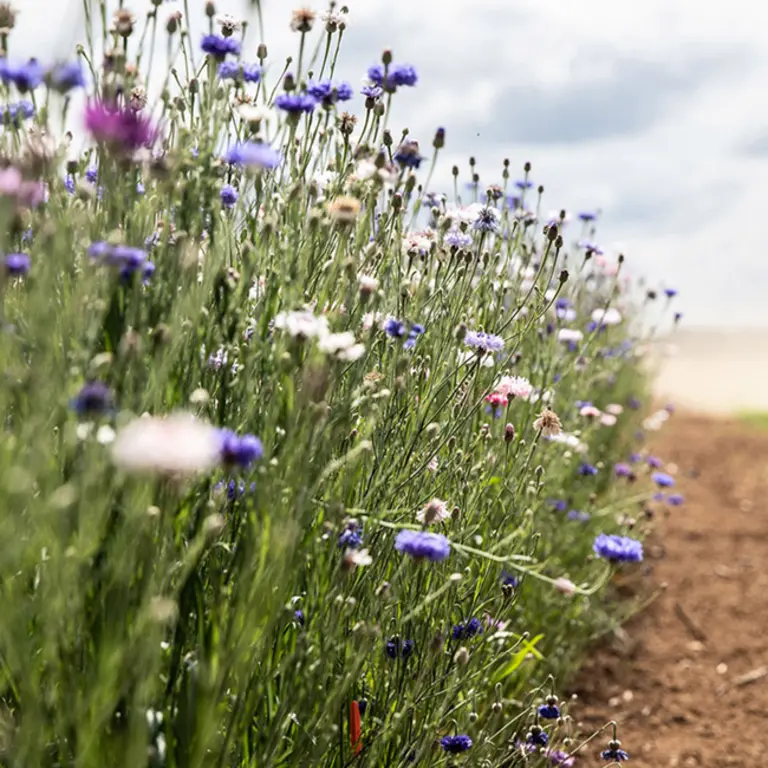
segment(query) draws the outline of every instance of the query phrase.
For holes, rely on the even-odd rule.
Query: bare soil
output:
[[[588,732],[613,719],[619,723],[619,737],[635,768],[694,767],[718,768],[723,767],[757,768],[768,764],[768,729],[768,434],[738,422],[675,414],[658,437],[653,453],[678,466],[678,488],[686,497],[686,503],[658,522],[654,538],[647,546],[650,579],[666,587],[659,597],[595,654],[583,670],[575,688],[580,698],[571,712]],[[590,763],[599,746],[586,750],[581,764]]]

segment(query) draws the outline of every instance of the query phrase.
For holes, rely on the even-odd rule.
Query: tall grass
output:
[[[178,58],[152,119],[161,129],[152,151],[135,151],[103,114],[92,149],[70,158],[54,139],[69,99],[41,83],[30,92],[10,64],[3,69],[5,175],[18,168],[26,181],[45,181],[47,197],[35,206],[6,175],[0,212],[4,254],[27,254],[30,270],[6,257],[0,342],[0,401],[5,417],[0,453],[0,760],[7,766],[230,766],[569,765],[581,749],[565,702],[553,703],[590,639],[614,620],[604,592],[616,565],[592,551],[597,534],[639,530],[630,516],[651,491],[642,475],[632,489],[613,467],[634,449],[645,389],[621,263],[599,258],[592,218],[566,226],[565,214],[546,222],[527,165],[517,181],[506,163],[497,188],[453,196],[436,195],[420,166],[420,148],[386,130],[391,102],[410,76],[384,57],[381,95],[354,96],[357,123],[336,104],[341,87],[307,113],[253,112],[312,79],[332,77],[345,17],[337,11],[298,30],[304,70],[284,79],[262,70],[259,83],[219,78],[219,61],[179,34],[180,22],[149,18],[146,32],[123,16],[111,33],[87,3],[91,25],[85,49],[88,95],[129,120],[129,102],[148,116],[139,79],[151,60],[149,40]],[[449,556],[394,546],[399,533],[429,529]],[[537,708],[549,698],[561,717],[547,720]],[[157,421],[181,410],[198,421]],[[446,135],[437,130],[431,156],[438,156]],[[282,155],[274,168],[264,149],[267,144]]]

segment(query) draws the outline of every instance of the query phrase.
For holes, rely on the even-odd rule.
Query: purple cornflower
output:
[[[201,43],[201,50],[219,60],[223,60],[227,54],[240,55],[241,43],[232,37],[225,37],[213,34],[203,36]]]
[[[593,550],[598,556],[614,562],[641,562],[643,559],[643,547],[641,542],[632,538],[614,535],[599,534],[593,544]]]
[[[0,107],[0,119],[4,122],[7,114],[10,123],[16,125],[20,120],[33,118],[35,114],[35,109],[33,103],[27,100],[21,100],[21,101]]]
[[[537,747],[547,747],[549,740],[549,736],[545,731],[538,726],[532,726],[527,736],[527,744]]]
[[[499,352],[503,350],[504,346],[504,341],[501,337],[481,331],[467,331],[464,338],[464,345],[476,348],[486,352]]]
[[[383,90],[380,86],[376,85],[364,85],[361,89],[360,93],[368,99],[377,100],[383,95]]]
[[[112,393],[107,385],[98,381],[93,381],[85,384],[74,398],[70,402],[72,409],[80,415],[89,415],[102,414],[108,412],[112,409],[113,398]]]
[[[291,115],[297,116],[303,113],[310,113],[315,109],[317,102],[313,97],[307,94],[302,94],[282,93],[275,100],[275,106]]]
[[[647,464],[652,468],[657,469],[663,466],[663,462],[660,458],[653,456],[648,456],[646,460]]]
[[[11,253],[4,256],[4,266],[6,274],[10,276],[19,277],[28,274],[31,266],[31,261],[29,255],[22,253]]]
[[[350,100],[353,96],[354,92],[350,84],[346,82],[335,83],[329,79],[319,81],[309,81],[306,87],[307,93],[325,106],[330,106],[338,102],[344,102]]]
[[[98,176],[98,169],[93,166],[88,168],[85,172],[85,176],[88,182],[92,183],[96,183]]]
[[[554,768],[574,768],[575,762],[575,757],[564,751],[551,749],[546,751],[546,756]]]
[[[479,208],[473,225],[475,231],[496,233],[500,231],[499,212],[495,207],[486,205]]]
[[[144,261],[142,264],[138,265],[127,264],[120,269],[120,277],[122,281],[127,282],[131,280],[134,274],[135,274],[139,271],[141,272],[142,282],[146,284],[154,273],[156,269],[155,264],[149,261]]]
[[[448,557],[450,553],[450,543],[444,535],[427,532],[404,529],[397,534],[395,541],[395,547],[397,551],[402,552],[418,560],[427,559],[431,561],[440,561]]]
[[[407,338],[403,345],[403,349],[410,349],[414,347],[419,336],[423,334],[425,330],[423,325],[415,323],[412,325]]]
[[[129,153],[133,152],[143,147],[149,147],[158,139],[159,132],[150,119],[130,109],[105,102],[93,101],[87,105],[85,112],[85,126],[97,142],[105,144],[115,149]]]
[[[468,735],[460,734],[453,736],[445,736],[440,741],[441,746],[446,753],[453,754],[459,754],[467,751],[474,745],[472,740]]]
[[[667,503],[672,506],[679,506],[683,504],[685,499],[683,495],[679,494],[670,494],[667,498]]]
[[[414,641],[407,639],[403,640],[397,636],[392,636],[387,642],[385,646],[385,651],[388,656],[393,659],[400,657],[406,659],[411,655],[414,649]]]
[[[253,435],[247,434],[241,437],[232,431],[225,428],[220,431],[221,439],[221,454],[224,464],[237,465],[244,468],[261,458],[263,454],[263,447],[261,441]]]
[[[503,570],[501,576],[502,586],[509,587],[514,589],[518,587],[519,583],[519,579],[514,575],[509,573],[505,570]]]
[[[424,157],[420,155],[419,145],[417,141],[413,140],[405,140],[398,148],[393,156],[395,161],[403,168],[409,168],[418,169]]]
[[[633,473],[631,467],[627,463],[619,462],[614,467],[614,472],[617,477],[630,477]]]
[[[224,61],[219,64],[218,71],[219,79],[228,80],[241,81],[251,83],[258,83],[261,78],[261,69],[258,65],[239,62]]]
[[[225,158],[228,163],[257,168],[262,168],[271,170],[278,167],[282,161],[282,157],[281,153],[273,149],[266,144],[257,142],[244,142],[236,145],[227,152]]]
[[[293,617],[296,622],[299,626],[304,627],[305,625],[305,615],[303,611],[299,609],[294,611]]]
[[[598,470],[595,466],[588,463],[582,463],[579,468],[578,473],[583,476],[593,476],[598,474]]]
[[[651,479],[660,487],[666,488],[674,486],[675,482],[674,478],[670,475],[666,473],[660,472],[655,472],[651,474]]]
[[[539,706],[537,711],[539,716],[544,719],[558,719],[560,716],[560,710],[555,701],[548,700],[547,702]]]
[[[76,61],[72,62],[59,64],[51,68],[46,75],[47,82],[50,88],[62,94],[68,93],[72,89],[85,87],[86,84],[84,71],[80,62]]]
[[[222,204],[227,208],[232,208],[236,203],[239,198],[239,194],[232,186],[227,184],[222,187],[220,194]]]
[[[0,58],[0,80],[6,84],[13,83],[19,91],[23,93],[34,90],[43,81],[44,73],[43,68],[36,60],[32,59],[26,62],[12,62],[5,58]]]
[[[88,249],[88,256],[96,263],[103,265],[111,266],[126,270],[131,274],[142,266],[146,262],[147,252],[140,248],[124,245],[112,245],[103,241],[99,241],[92,244]]]
[[[391,66],[385,75],[384,68],[380,65],[375,65],[368,68],[367,75],[369,80],[376,85],[393,92],[400,86],[415,86],[418,81],[418,75],[414,67],[406,64]]]
[[[565,500],[551,499],[546,502],[556,510],[561,512],[566,511],[568,505]]]
[[[591,519],[589,513],[583,512],[576,510],[570,510],[567,515],[567,518],[572,521],[583,522],[587,522]]]
[[[455,640],[467,639],[483,632],[482,622],[473,616],[466,624],[462,622],[452,627],[452,638]]]
[[[459,230],[451,230],[444,236],[444,243],[450,247],[459,248],[464,248],[469,247],[472,243],[472,239],[470,235]]]

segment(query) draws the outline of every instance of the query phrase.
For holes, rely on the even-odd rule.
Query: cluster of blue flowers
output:
[[[148,281],[155,270],[155,265],[148,260],[147,252],[141,248],[119,244],[114,245],[101,240],[90,245],[87,252],[90,259],[95,263],[118,268],[122,279],[129,280],[135,273],[140,273],[144,282]]]
[[[417,323],[412,323],[409,328],[407,323],[395,318],[388,318],[384,324],[383,329],[386,334],[392,338],[399,339],[404,339],[403,348],[410,349],[414,347],[418,338],[425,332],[424,326]]]
[[[642,542],[631,538],[617,535],[600,534],[595,540],[593,546],[593,551],[600,557],[616,562],[641,562],[643,559],[643,547]]]
[[[263,449],[262,442],[255,436],[251,434],[240,436],[228,429],[221,429],[220,434],[221,445],[220,449],[223,463],[244,468],[263,457]]]

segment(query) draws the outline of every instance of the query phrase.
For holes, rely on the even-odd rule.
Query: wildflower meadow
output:
[[[473,163],[439,176],[446,130],[416,138],[391,122],[392,102],[420,86],[417,68],[384,50],[355,84],[335,79],[344,36],[354,33],[354,16],[337,4],[320,11],[285,9],[296,50],[274,54],[260,38],[258,1],[247,25],[206,5],[155,2],[147,18],[134,16],[128,3],[84,0],[87,34],[68,62],[14,57],[15,9],[0,3],[2,313],[0,398],[5,416],[0,453],[0,763],[5,766],[155,767],[564,766],[623,763],[633,752],[609,722],[598,733],[578,733],[563,691],[589,644],[616,625],[628,606],[611,598],[614,574],[641,574],[647,503],[680,504],[673,478],[647,460],[641,434],[666,420],[667,410],[649,416],[643,316],[650,304],[626,278],[623,256],[601,251],[595,212],[546,214],[542,192],[526,159],[499,160],[496,185],[479,185]]]

